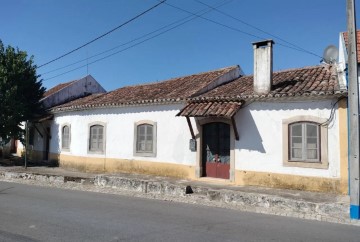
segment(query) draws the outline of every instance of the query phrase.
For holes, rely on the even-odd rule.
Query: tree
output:
[[[21,123],[27,120],[33,120],[44,112],[43,111],[40,101],[46,89],[42,86],[42,81],[36,73],[37,68],[33,60],[33,56],[28,58],[27,53],[16,48],[16,49],[10,46],[5,47],[0,39],[0,136],[5,144],[12,138],[15,138],[23,141],[24,135],[24,130],[20,127]]]

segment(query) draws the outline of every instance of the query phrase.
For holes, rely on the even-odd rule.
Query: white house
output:
[[[106,93],[105,89],[90,75],[85,76],[85,77],[65,83],[60,84],[48,90],[44,93],[44,97],[40,100],[45,109],[49,109],[54,106],[58,105],[80,98],[85,97],[92,94],[99,93]],[[40,118],[32,121],[29,129],[29,146],[30,158],[35,160],[49,160],[49,152],[51,136],[50,127],[53,123],[53,116],[50,112],[50,114]],[[19,156],[23,149],[23,145],[18,141],[18,147],[16,151],[19,154]]]
[[[254,42],[254,76],[244,76],[239,66],[229,67],[155,83],[124,87],[107,93],[99,93],[76,99],[51,108],[53,119],[47,122],[51,138],[49,142],[49,158],[57,160],[62,167],[95,172],[129,172],[153,174],[199,180],[212,178],[216,181],[223,181],[227,184],[262,186],[342,193],[347,193],[347,91],[345,86],[341,84],[336,65],[322,65],[275,72],[272,71],[272,53],[273,41]]]

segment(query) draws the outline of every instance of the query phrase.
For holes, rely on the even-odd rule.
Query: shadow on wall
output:
[[[184,104],[174,104],[172,105],[166,105],[144,106],[135,106],[112,108],[102,108],[89,110],[85,110],[70,112],[65,112],[60,115],[64,117],[69,116],[81,116],[102,115],[124,114],[145,113],[163,112],[172,111],[180,111],[184,106]]]
[[[262,143],[263,141],[254,120],[248,108],[245,108],[240,110],[237,115],[240,118],[237,118],[237,127],[239,134],[239,139],[240,140],[235,143],[235,149],[237,150],[244,149],[252,151],[256,151],[262,153],[266,153],[266,152]]]

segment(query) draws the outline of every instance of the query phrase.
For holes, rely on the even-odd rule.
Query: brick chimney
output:
[[[272,47],[275,41],[271,40],[263,40],[265,41],[256,42],[252,43],[254,51],[254,89],[255,93],[260,94],[266,94],[271,91],[272,81],[273,59],[273,54]]]

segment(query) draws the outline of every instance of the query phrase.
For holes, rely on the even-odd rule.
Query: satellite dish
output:
[[[323,61],[328,64],[332,64],[336,62],[339,53],[337,47],[333,45],[328,45],[330,46],[326,47],[323,53]]]

